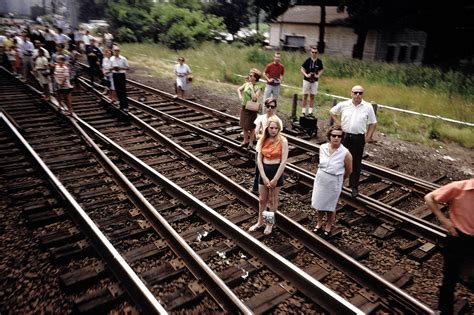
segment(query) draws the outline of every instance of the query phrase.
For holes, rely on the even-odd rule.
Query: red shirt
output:
[[[449,216],[455,228],[466,234],[474,236],[474,178],[467,180],[454,182],[439,188],[433,192],[435,201],[441,203],[449,203]]]
[[[273,63],[268,64],[266,67],[264,72],[268,78],[272,78],[280,80],[280,76],[283,75],[284,75],[284,67],[281,63],[277,64]],[[271,82],[268,82],[268,79],[267,82],[267,84],[271,84]]]

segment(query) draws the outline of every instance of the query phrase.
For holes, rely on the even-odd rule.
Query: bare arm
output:
[[[369,124],[367,133],[365,137],[365,143],[367,143],[372,140],[372,137],[377,125],[377,123],[372,123],[374,124]]]
[[[436,216],[441,224],[441,225],[447,229],[449,234],[453,236],[458,236],[458,234],[451,220],[444,215],[441,211],[439,204],[435,199],[435,193],[433,192],[429,192],[424,198],[429,208]]]
[[[278,169],[275,175],[269,184],[270,188],[275,188],[279,179],[283,173],[287,162],[288,154],[288,142],[285,137],[283,140],[282,147],[282,154],[280,164]]]
[[[269,77],[267,72],[268,66],[267,66],[264,71],[263,76],[268,82],[272,82],[273,80],[274,79]]]
[[[237,89],[238,97],[239,95],[239,99],[241,102],[243,98],[242,93],[242,92],[244,89],[245,84],[241,86]]]
[[[262,176],[262,180],[265,186],[269,184],[269,182],[268,178],[267,178],[263,168],[263,156],[261,152],[258,152],[257,162],[257,166],[259,170],[260,174],[261,178]]]
[[[345,156],[344,162],[345,168],[344,179],[348,178],[352,172],[352,164],[353,166],[352,160],[352,156],[350,152],[348,150]]]
[[[324,70],[325,69],[323,69],[319,71],[317,75],[318,77],[318,78],[323,74]]]
[[[308,77],[310,76],[308,75],[303,67],[301,67],[300,70],[303,75],[303,76]]]
[[[333,120],[336,123],[334,124],[341,125],[341,122],[337,115],[330,112],[330,115]]]

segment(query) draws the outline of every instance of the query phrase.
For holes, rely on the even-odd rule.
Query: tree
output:
[[[83,1],[78,1],[79,9],[79,20],[85,22],[86,22],[91,19],[102,19],[105,15],[104,5],[105,4],[100,1],[92,0],[81,0]]]
[[[270,22],[270,21],[274,21],[276,18],[282,14],[292,5],[293,1],[291,0],[254,0],[254,6],[260,10],[263,10],[266,14],[266,20]]]
[[[363,55],[366,38],[369,30],[378,29],[400,29],[407,26],[413,11],[410,10],[413,1],[407,0],[390,1],[378,0],[343,0],[343,2],[346,6],[349,17],[349,24],[353,27],[356,34],[358,35],[356,43],[354,46],[352,57],[358,59],[362,59]]]
[[[151,0],[120,0],[116,1],[110,0],[105,1],[106,13],[110,20],[113,27],[116,29],[123,27],[127,28],[133,32],[133,36],[139,41],[151,36],[151,26],[153,22],[149,13],[152,6]]]
[[[174,49],[182,49],[191,47],[200,42],[213,38],[218,32],[222,32],[225,28],[222,18],[211,15],[205,16],[201,10],[193,11],[183,8],[179,8],[170,4],[158,4],[152,9],[151,16],[153,20],[154,39],[158,40],[167,46]]]
[[[243,27],[248,25],[249,21],[248,2],[244,0],[216,0],[215,2],[208,5],[205,12],[221,17],[223,17],[223,21],[229,33],[234,35]]]

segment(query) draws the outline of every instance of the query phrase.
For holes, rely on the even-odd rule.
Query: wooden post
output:
[[[291,115],[291,119],[294,121],[298,120],[297,119],[296,114],[297,110],[298,96],[296,93],[293,96],[292,106]]]
[[[373,108],[375,114],[377,114],[378,107],[377,102],[376,104],[373,100],[371,103],[371,104]]]

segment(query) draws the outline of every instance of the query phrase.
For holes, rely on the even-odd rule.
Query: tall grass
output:
[[[474,83],[472,77],[453,72],[444,73],[437,69],[410,65],[399,65],[329,57],[321,55],[325,68],[319,87],[320,92],[350,97],[350,88],[357,83],[365,87],[364,99],[381,104],[449,118],[474,123]],[[246,75],[251,68],[257,68],[263,71],[265,65],[272,60],[273,52],[255,47],[246,47],[241,44],[205,43],[199,47],[182,51],[175,51],[156,44],[122,44],[123,53],[134,63],[146,65],[154,76],[171,77],[174,62],[178,56],[184,55],[198,81],[231,93],[235,92],[236,86],[244,82],[240,75]],[[474,148],[474,128],[391,111],[383,108],[378,114],[378,130],[401,139],[427,143],[431,143],[431,138],[436,137],[443,141],[453,141],[469,148]],[[309,55],[301,52],[282,52],[282,62],[285,67],[284,83],[296,88],[282,88],[279,110],[290,114],[292,96],[296,93],[301,94],[302,76],[300,72],[301,64]],[[328,112],[333,99],[320,93],[315,100],[318,107],[317,116],[322,119],[328,119]]]

